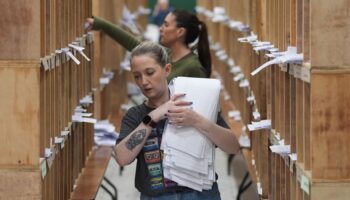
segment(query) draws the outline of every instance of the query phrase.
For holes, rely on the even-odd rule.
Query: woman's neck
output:
[[[179,43],[175,43],[171,48],[171,54],[172,62],[175,62],[179,60],[191,52],[191,48],[190,50],[187,46],[183,46],[185,45]]]
[[[160,97],[156,97],[152,99],[148,99],[148,102],[147,100],[146,105],[152,108],[156,108],[165,103],[170,99],[170,92],[168,89],[167,92],[163,95]]]

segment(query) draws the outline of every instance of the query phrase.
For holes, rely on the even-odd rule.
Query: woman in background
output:
[[[156,5],[155,6],[152,14],[151,21],[152,23],[157,25],[159,28],[163,23],[165,18],[169,13],[172,9],[173,10],[169,5],[169,1],[167,0],[158,0]]]
[[[175,77],[181,76],[192,77],[199,77],[206,78],[211,76],[211,60],[208,37],[207,28],[205,24],[197,18],[197,16],[187,11],[181,10],[174,10],[167,15],[162,26],[160,28],[160,40],[161,44],[168,48],[168,53],[170,54],[172,67],[172,71],[168,79],[168,81]],[[92,18],[88,18],[87,21],[89,29],[98,30],[102,30],[129,51],[136,47],[141,42],[137,38],[125,31],[120,27],[113,24],[99,17]],[[191,49],[189,45],[194,42],[198,38],[197,44],[194,49]]]

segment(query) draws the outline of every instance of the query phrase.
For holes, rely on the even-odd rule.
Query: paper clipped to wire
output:
[[[265,63],[259,67],[257,68],[252,72],[251,73],[252,76],[254,76],[261,71],[267,67],[275,64],[294,63],[298,63],[303,61],[303,54],[297,54],[296,52],[296,48],[294,47],[288,47],[287,51],[285,52],[281,52],[280,54],[274,53],[273,56],[270,55],[270,57],[276,56],[275,57],[275,58]]]

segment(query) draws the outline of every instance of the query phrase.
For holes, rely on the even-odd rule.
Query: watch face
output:
[[[151,118],[149,115],[147,115],[143,118],[142,122],[147,125],[151,122],[152,119]]]
[[[146,125],[151,126],[153,128],[155,128],[157,124],[158,123],[155,123],[149,115],[147,115],[143,118],[142,122]]]

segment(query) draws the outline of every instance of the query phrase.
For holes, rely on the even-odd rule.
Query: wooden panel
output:
[[[310,159],[311,154],[311,150],[310,131],[310,106],[311,108],[310,101],[310,84],[305,82],[304,83],[304,140],[303,138],[304,146],[304,166],[306,171],[310,170],[311,166],[311,157]]]
[[[310,0],[303,0],[303,48],[304,62],[309,62],[310,60]],[[327,42],[325,41],[324,41],[322,42]]]
[[[293,75],[290,75],[290,132],[291,138],[290,136],[291,153],[295,153],[297,152],[296,139],[296,125],[297,117],[296,119],[297,114],[296,100],[297,95],[296,92],[296,80]]]
[[[285,165],[285,175],[286,179],[285,180],[286,190],[284,196],[285,198],[283,199],[287,200],[291,200],[291,178],[292,178],[291,174],[289,170],[289,166]]]
[[[42,199],[41,192],[41,176],[40,171],[28,171],[8,170],[0,169],[0,199],[14,199],[18,200],[33,199]]]
[[[302,25],[303,17],[303,9],[302,4],[303,0],[296,0],[296,35],[296,45],[298,53],[302,53],[303,51],[303,23]]]
[[[281,132],[280,119],[281,121],[280,114],[281,116],[280,107],[280,99],[281,95],[280,91],[281,91],[280,89],[282,86],[280,82],[280,78],[279,77],[280,71],[278,67],[278,66],[275,65],[274,68],[275,86],[275,94],[274,96],[275,100],[275,104],[273,108],[275,112],[275,129],[277,134],[280,134]]]
[[[311,132],[312,158],[312,179],[335,179],[339,180],[344,179],[350,179],[350,159],[345,159],[350,153],[350,148],[348,148],[350,141],[349,131],[350,127],[349,119],[350,113],[349,100],[350,102],[350,93],[348,87],[348,83],[350,79],[350,70],[338,70],[330,71],[312,70],[311,87]]]
[[[297,182],[296,173],[291,173],[290,176],[291,176],[290,181],[290,192],[289,196],[290,198],[288,199],[295,200],[296,198],[296,192]]]
[[[0,33],[0,59],[10,60],[19,59],[40,59],[40,43],[41,45],[40,36],[40,1],[34,1],[28,4],[26,0],[10,1],[12,0],[2,0],[0,3],[0,12],[2,16],[0,20],[0,29],[2,30]]]
[[[337,183],[312,183],[310,191],[311,193],[310,199],[313,200],[331,200],[329,199],[336,200],[341,200],[348,199],[350,195],[350,183],[344,183],[341,182]]]
[[[71,198],[72,200],[81,199],[94,199],[100,184],[102,180],[110,158],[112,152],[112,148],[108,147],[101,147],[99,148],[94,150],[87,161],[86,166],[84,170],[77,183],[77,187],[72,194]]]
[[[320,0],[318,1],[310,1],[310,18],[311,22],[310,27],[310,57],[312,66],[326,67],[349,66],[350,64],[350,57],[348,54],[350,51],[350,37],[348,37],[350,33],[350,17],[349,13],[350,1],[346,0],[338,0],[333,2],[326,0]]]
[[[303,83],[301,80],[297,79],[296,82],[296,145],[297,149],[296,154],[297,152],[297,158],[299,163],[303,163],[304,161],[304,151],[303,144],[304,146],[303,140],[304,122],[303,115],[304,117],[303,110]]]
[[[257,181],[256,171],[254,165],[253,166],[251,160],[253,159],[252,154],[252,152],[250,150],[246,149],[242,149],[242,153],[245,159],[246,165],[248,169],[250,176],[252,180],[252,181],[256,183]]]
[[[284,21],[285,21],[284,28],[285,40],[283,46],[284,44],[284,49],[291,45],[291,12],[291,0],[285,0],[284,9],[285,16]]]
[[[267,0],[260,0],[262,1],[257,1],[257,34],[262,41],[266,41],[267,39],[267,4]]]
[[[285,139],[285,109],[286,107],[284,97],[285,99],[285,72],[283,72],[280,70],[278,70],[279,82],[280,82],[279,93],[279,100],[278,98],[279,104],[279,131],[281,138]]]
[[[40,98],[39,91],[40,88],[39,83],[39,64],[35,63],[25,63],[1,62],[0,65],[0,98],[1,100],[0,109],[2,113],[0,116],[0,124],[1,130],[0,139],[1,143],[0,148],[0,165],[12,167],[37,167],[39,163],[39,151],[40,143],[39,139],[40,135],[40,128],[39,117],[40,107],[39,103]]]
[[[290,42],[291,46],[296,46],[296,38],[297,40],[296,33],[296,22],[297,18],[296,13],[297,9],[296,11],[296,1],[298,0],[290,0],[290,31]]]
[[[290,93],[290,75],[287,73],[283,73],[284,79],[284,85],[285,83],[284,92],[284,126],[285,144],[289,145],[290,143],[291,145],[291,135],[290,131],[291,113],[291,109],[290,98],[291,100]]]
[[[279,198],[277,199],[287,199],[285,198],[286,192],[286,168],[283,157],[281,156],[279,156],[280,164],[280,169],[279,174],[280,172],[280,183]]]
[[[346,82],[349,78],[349,70],[339,70],[348,68],[350,59],[344,55],[350,50],[348,37],[350,29],[348,10],[350,2],[343,0],[335,2],[300,0],[275,0],[253,1],[233,0],[227,5],[230,18],[248,24],[259,40],[272,42],[280,51],[284,51],[289,46],[297,46],[297,53],[304,53],[304,62],[310,61],[313,72],[310,84],[305,82],[292,72],[287,73],[281,72],[278,66],[272,66],[254,77],[249,76],[252,69],[266,62],[266,59],[257,58],[250,44],[237,42],[237,38],[244,37],[245,33],[235,30],[227,30],[210,22],[209,30],[215,43],[219,41],[222,46],[229,45],[226,49],[228,55],[234,59],[236,65],[240,66],[244,74],[248,78],[251,91],[240,88],[238,82],[232,81],[233,75],[224,69],[217,70],[225,77],[225,86],[228,90],[234,102],[241,112],[244,124],[252,123],[252,108],[259,109],[262,119],[272,119],[272,132],[279,134],[286,145],[291,144],[291,153],[297,153],[297,162],[300,167],[313,175],[311,181],[320,180],[331,180],[335,182],[342,182],[350,179],[350,163],[345,158],[350,152],[346,147],[350,139],[346,133],[350,126],[345,119],[350,113],[347,105],[350,95],[346,90]],[[250,133],[252,158],[256,165],[251,171],[257,171],[261,183],[267,173],[268,199],[287,199],[296,200],[323,199],[318,195],[307,195],[300,187],[295,172],[290,173],[282,158],[278,155],[271,153],[267,153],[268,142],[263,131],[256,131],[254,134]],[[256,98],[256,104],[252,105],[246,102],[246,98],[252,90]],[[218,66],[225,66],[225,64],[213,58],[213,63]],[[209,1],[214,5],[221,5],[222,1]],[[200,1],[204,5],[208,4],[208,1]],[[266,189],[262,183],[263,193]],[[265,166],[269,171],[264,173]],[[333,199],[327,194],[327,199]],[[333,68],[338,70],[328,71]],[[267,53],[262,51],[261,55]],[[266,78],[265,83],[262,77]]]

